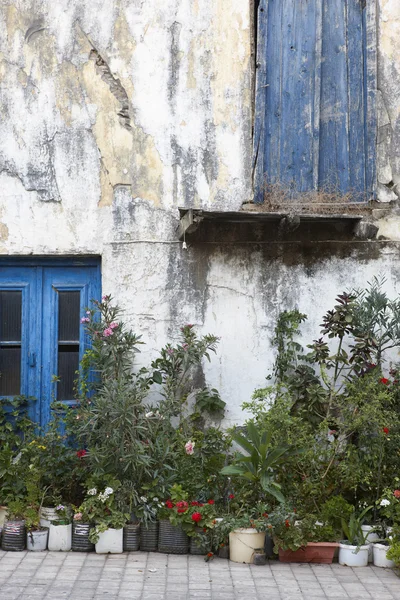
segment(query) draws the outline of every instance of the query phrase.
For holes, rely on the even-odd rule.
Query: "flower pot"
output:
[[[126,525],[123,529],[123,551],[138,551],[140,544],[140,523],[135,523],[133,524],[131,523]]]
[[[365,544],[368,544],[369,548],[368,558],[368,562],[371,563],[373,562],[373,543],[380,539],[380,536],[374,530],[374,526],[362,525],[361,528],[365,537]]]
[[[50,523],[49,531],[48,546],[48,551],[59,551],[66,552],[71,550],[72,542],[72,523],[66,524],[62,522],[54,521]]]
[[[90,528],[91,530],[90,524],[77,521],[74,521],[72,525],[72,543],[71,550],[77,552],[89,552],[94,551],[95,547],[93,543],[89,539]]]
[[[373,548],[373,562],[374,566],[385,568],[395,568],[395,561],[389,560],[386,556],[388,549],[389,551],[389,546],[379,542],[372,544]]]
[[[229,551],[229,546],[228,544],[219,548],[218,552],[218,556],[223,559],[229,559],[230,549]]]
[[[254,554],[253,559],[253,564],[256,565],[261,566],[266,564],[266,553],[264,552],[257,552],[257,550]]]
[[[190,537],[190,546],[189,551],[190,549],[190,554],[195,555],[203,555],[206,553],[201,548],[199,545],[199,538],[196,536],[192,536],[194,537]],[[200,528],[196,528],[196,533],[199,533],[203,530]]]
[[[157,521],[155,522],[150,522],[146,524],[141,524],[140,533],[140,550],[147,552],[157,552],[158,548],[158,538],[159,522]]]
[[[2,550],[9,551],[23,551],[25,548],[26,539],[25,526],[25,521],[22,520],[18,521],[6,521],[3,527],[1,541],[1,546]]]
[[[99,539],[95,546],[96,554],[119,553],[123,553],[123,528],[117,529],[110,528],[105,531],[99,534]]]
[[[368,555],[369,545],[355,546],[349,544],[341,543],[339,545],[339,564],[352,567],[364,566],[368,566]]]
[[[254,529],[248,528],[249,529],[244,528],[240,529],[237,529],[229,533],[230,560],[234,562],[251,564],[253,563],[254,553],[256,549],[264,548],[265,540],[265,532],[258,532]]]
[[[56,521],[59,518],[56,511],[55,507],[41,507],[39,512],[40,520],[40,526],[49,528],[52,521]]]
[[[161,520],[159,526],[158,549],[161,552],[175,554],[187,554],[189,549],[189,540],[187,534],[179,527],[172,525],[169,520]]]
[[[7,516],[7,507],[5,506],[1,506],[0,504],[0,527],[2,527],[3,526]]]
[[[28,531],[26,535],[26,545],[28,551],[45,551],[47,548],[49,532],[49,528],[41,528],[43,529]]]
[[[280,562],[293,562],[308,563],[331,564],[333,560],[336,548],[339,548],[337,543],[320,542],[314,543],[310,541],[307,545],[295,551],[279,549],[279,558]]]

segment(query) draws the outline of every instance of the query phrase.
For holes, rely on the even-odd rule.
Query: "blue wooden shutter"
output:
[[[373,191],[374,170],[375,121],[373,116],[375,79],[374,63],[375,56],[372,6],[366,9],[364,0],[260,0],[258,15],[256,108],[254,147],[256,201],[262,201],[262,191],[265,179],[272,184],[278,183],[293,189],[293,193],[322,189],[343,194],[351,192],[356,200],[362,200]]]

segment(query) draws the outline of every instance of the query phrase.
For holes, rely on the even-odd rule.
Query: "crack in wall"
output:
[[[124,128],[130,131],[132,130],[130,113],[129,100],[127,93],[120,80],[114,77],[109,66],[97,50],[93,46],[89,56],[89,58],[95,62],[96,68],[102,79],[108,86],[111,92],[120,104],[120,110],[118,111],[119,121]]]

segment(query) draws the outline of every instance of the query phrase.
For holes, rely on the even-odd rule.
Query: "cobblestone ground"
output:
[[[336,565],[307,565],[272,562],[266,566],[252,566],[237,564],[218,558],[206,564],[201,556],[178,556],[140,552],[127,554],[102,556],[91,553],[39,553],[25,552],[13,553],[0,551],[0,600],[104,600],[108,599],[155,600],[277,600],[375,599],[379,600],[400,599],[400,580],[394,572],[374,567],[353,569]]]

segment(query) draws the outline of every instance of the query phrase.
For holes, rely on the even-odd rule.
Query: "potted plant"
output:
[[[338,546],[337,540],[337,535],[331,526],[318,522],[316,515],[310,514],[303,517],[296,512],[285,507],[281,506],[274,511],[270,516],[270,520],[272,527],[274,544],[274,549],[279,555],[280,562],[298,562],[328,564],[332,563],[335,551]]]
[[[49,551],[61,551],[66,552],[71,550],[72,542],[72,526],[71,522],[70,509],[61,503],[55,507],[56,518],[50,522],[49,530],[48,547]]]
[[[391,548],[396,545],[396,535],[393,535],[393,529],[397,530],[396,522],[400,520],[400,490],[396,489],[394,490],[387,488],[377,503],[377,507],[380,520],[380,533],[382,534],[378,540],[374,540],[372,544],[373,562],[375,567],[392,568],[396,565],[396,561],[388,557]]]
[[[77,552],[89,552],[94,551],[95,547],[89,538],[91,530],[93,526],[85,510],[84,506],[80,506],[74,513],[72,523],[72,543],[71,550]]]
[[[139,501],[135,507],[134,511],[134,515],[131,515],[131,522],[124,527],[124,550],[138,550],[140,548],[145,551],[157,551],[158,547],[158,523],[157,518],[159,509],[163,507],[159,499],[152,490],[147,490],[146,495],[140,496]]]
[[[40,470],[31,465],[26,480],[27,497],[26,498],[26,506],[24,514],[27,536],[27,549],[30,551],[43,551],[47,549],[49,528],[41,526],[40,521],[40,509],[44,497],[45,491],[42,493],[40,486]]]
[[[232,516],[224,518],[225,524],[230,530],[229,537],[229,544],[230,560],[234,562],[252,564],[256,550],[263,549],[265,545],[265,540],[266,532],[269,524],[266,517],[259,514],[258,510],[251,512],[242,514],[238,516]]]
[[[369,545],[365,543],[365,535],[362,530],[362,522],[366,515],[371,509],[371,507],[366,507],[358,516],[354,510],[348,522],[342,519],[342,526],[346,539],[340,542],[339,547],[339,563],[345,565],[353,567],[362,566],[368,566],[368,561]]]
[[[23,501],[19,499],[8,502],[8,515],[3,527],[2,533],[1,544],[2,549],[6,551],[21,551],[25,549],[26,536],[24,515],[25,505]]]
[[[94,543],[96,552],[101,554],[108,553],[123,553],[123,528],[129,519],[129,514],[124,512],[119,509],[115,493],[119,486],[119,481],[112,481],[113,488],[109,484],[104,490],[99,492],[95,487],[89,489],[86,497],[82,505],[82,512],[87,515],[90,521],[94,523],[94,527],[90,530],[89,537],[90,542]]]

